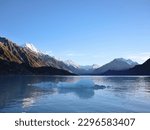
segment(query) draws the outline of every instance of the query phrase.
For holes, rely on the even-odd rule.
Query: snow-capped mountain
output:
[[[96,69],[100,67],[101,66],[97,64],[93,64],[92,67],[94,69]]]
[[[90,65],[80,66],[80,68],[87,70],[93,70],[99,68],[100,66],[96,64],[92,64],[94,65]]]
[[[117,71],[129,69],[135,67],[137,64],[138,66],[138,63],[133,61],[129,59],[120,58],[116,58],[118,59],[115,59],[112,61],[106,64],[101,67],[94,70],[93,73],[96,74],[101,74],[106,72],[110,70],[117,70]]]
[[[75,65],[73,65],[73,61],[68,62],[68,64],[65,63],[57,58],[53,56],[51,56],[42,52],[38,49],[32,44],[30,43],[26,43],[23,48],[25,48],[25,49],[30,51],[34,53],[45,65],[45,66],[54,67],[58,69],[63,69],[68,71],[73,72],[71,68],[70,70],[70,66],[71,66],[75,67]],[[69,66],[67,65],[70,64]]]
[[[87,65],[83,66],[76,63],[71,60],[68,60],[63,62],[68,66],[68,70],[69,70],[74,73],[77,74],[88,74],[92,73],[94,69],[101,67],[100,66],[96,64],[91,65]]]
[[[72,66],[76,68],[80,68],[80,65],[79,65],[73,61],[71,60],[67,60],[63,62],[65,63],[65,64],[69,66]]]
[[[69,60],[67,60],[63,62],[65,63],[65,64],[69,66],[71,66],[77,69],[90,70],[96,69],[100,67],[100,66],[96,64],[90,65],[78,65],[80,64],[73,62],[75,61]]]
[[[41,53],[34,45],[30,43],[27,43],[23,46],[26,48],[36,53]]]
[[[33,54],[35,54],[45,65],[46,66],[54,67],[58,69],[61,69],[66,70],[70,72],[80,74],[78,73],[80,70],[80,65],[79,65],[72,61],[71,60],[63,61],[53,56],[51,56],[40,51],[32,44],[28,43],[27,43],[22,47],[26,50],[30,50],[29,51],[33,52]]]
[[[130,65],[133,66],[137,65],[138,63],[133,61],[130,59],[118,58],[116,59],[114,59],[120,61],[125,62]]]
[[[39,52],[34,46],[27,44],[27,46],[26,47],[22,47],[4,37],[0,37],[0,75],[3,74],[39,74],[46,75],[64,75],[73,74],[61,68],[57,68],[57,66],[62,66],[54,59],[49,59],[52,64],[48,64],[39,56],[42,56],[37,53]],[[53,65],[53,66],[50,65],[54,64]],[[42,55],[44,55],[43,53]]]

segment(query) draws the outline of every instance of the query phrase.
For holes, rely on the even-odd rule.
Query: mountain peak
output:
[[[93,64],[92,67],[94,69],[96,69],[100,67],[101,66],[97,64]]]
[[[138,65],[138,63],[133,61],[130,59],[118,58],[117,58],[112,61],[117,61],[124,62],[130,65]]]
[[[79,67],[86,70],[91,70],[99,68],[100,66],[96,64],[92,64],[94,65],[84,65]]]
[[[129,59],[119,58],[117,58],[112,61],[104,65],[97,69],[96,69],[94,73],[96,73],[101,74],[106,72],[110,70],[117,71],[129,69],[135,67],[137,64],[138,66],[138,63],[133,61]]]
[[[14,43],[8,39],[4,37],[0,37],[0,42],[4,44],[5,45],[7,45],[16,44]]]
[[[27,43],[23,46],[28,49],[29,49],[34,52],[36,53],[40,53],[40,52],[34,45],[30,43]]]
[[[4,37],[0,37],[0,41],[2,42],[9,41],[8,39]]]
[[[65,62],[65,65],[66,63],[69,67],[70,65],[76,67],[74,68],[79,68],[81,66],[79,65],[73,61],[71,60],[67,60],[63,62]]]

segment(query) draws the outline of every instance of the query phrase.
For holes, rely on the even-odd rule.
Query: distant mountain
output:
[[[77,74],[81,74],[85,73],[85,70],[79,67],[81,66],[71,60],[66,60],[68,61],[64,61],[64,63],[67,67],[67,71],[68,70],[73,73]]]
[[[150,75],[150,60],[149,58],[146,62],[141,65],[137,65],[134,67],[133,68],[121,71],[114,71],[110,70],[102,74],[105,75]]]
[[[51,61],[48,61],[54,64],[53,65],[49,64],[42,59],[44,57],[46,57],[46,55],[39,53],[38,52],[33,46],[28,44],[24,47],[19,46],[11,41],[3,37],[0,37],[0,74],[6,73],[10,74],[14,73],[15,74],[19,73],[24,74],[34,74],[38,73],[43,74],[73,74],[65,70],[63,70],[60,66],[60,69],[57,65],[57,61],[55,59],[51,58]]]
[[[87,65],[83,66],[76,63],[71,60],[68,60],[63,62],[68,66],[68,70],[69,70],[74,73],[76,74],[83,75],[91,74],[93,70],[99,67],[99,65],[95,64],[91,65]]]
[[[96,64],[92,64],[94,65],[90,65],[80,66],[81,69],[89,70],[93,70],[99,68],[100,66]]]
[[[64,61],[65,64],[69,66],[71,66],[75,68],[80,68],[80,65],[79,65],[71,60],[68,60]]]
[[[106,64],[101,67],[94,70],[93,73],[94,74],[102,74],[108,71],[115,70],[115,71],[124,70],[132,68],[137,65],[138,65],[138,63],[133,61],[129,59],[125,60],[127,59],[120,58],[116,58],[118,59],[115,59],[112,61]]]

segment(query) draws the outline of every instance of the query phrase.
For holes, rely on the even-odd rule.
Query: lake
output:
[[[10,113],[31,112],[36,113],[34,112],[48,113],[46,112],[55,113],[67,113],[74,112],[76,113],[81,112],[108,113],[112,112],[119,113],[131,112],[136,113],[142,112],[143,113],[150,112],[150,77],[142,76],[0,76],[0,112],[3,113],[7,112]]]

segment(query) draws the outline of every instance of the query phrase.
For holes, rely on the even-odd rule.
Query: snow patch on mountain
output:
[[[29,49],[34,52],[39,53],[41,53],[34,45],[30,43],[26,43],[24,46],[24,47]]]
[[[92,65],[92,69],[96,69],[100,67],[100,65],[94,64]]]
[[[130,59],[118,58],[114,60],[125,62],[130,65],[137,65],[138,63],[133,61]]]
[[[94,65],[89,65],[81,66],[79,67],[86,70],[90,70],[99,68],[100,66],[96,64],[92,64]]]
[[[75,68],[80,68],[80,65],[79,65],[71,60],[67,60],[63,62],[69,66],[73,66]]]

